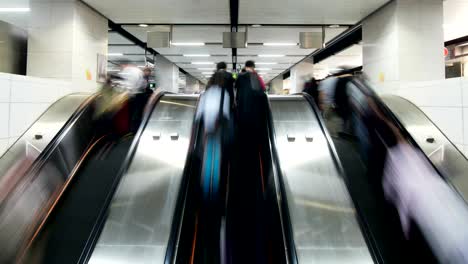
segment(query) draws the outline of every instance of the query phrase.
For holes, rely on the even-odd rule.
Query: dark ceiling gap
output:
[[[231,22],[230,26],[231,32],[238,32],[239,12],[239,0],[229,0],[230,2],[230,22]],[[232,48],[232,59],[233,71],[235,71],[237,67],[237,48]]]

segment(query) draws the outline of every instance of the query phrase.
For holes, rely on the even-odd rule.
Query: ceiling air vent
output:
[[[245,32],[223,32],[223,48],[246,48],[247,46],[247,33]]]
[[[151,48],[166,48],[170,47],[170,32],[150,31],[148,32],[147,33],[147,46]]]
[[[323,47],[323,42],[322,33],[320,32],[300,32],[300,39],[299,44],[300,42],[300,48],[305,49],[319,49]]]

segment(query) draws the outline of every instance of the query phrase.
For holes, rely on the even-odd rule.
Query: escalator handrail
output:
[[[142,135],[147,126],[155,108],[166,92],[160,89],[158,92],[152,95],[145,107],[144,110],[141,123],[130,146],[129,150],[123,162],[122,163],[118,172],[112,183],[110,190],[107,194],[105,201],[101,207],[96,221],[90,234],[80,257],[77,263],[87,263],[92,254],[106,221],[108,209],[112,201],[112,199],[119,185],[121,178],[126,174],[138,147]]]
[[[424,152],[421,147],[416,141],[399,119],[383,101],[376,93],[373,89],[372,89],[365,83],[352,78],[350,81],[353,84],[363,93],[367,96],[371,97],[374,101],[379,109],[386,118],[404,135],[406,141],[421,153],[430,164],[437,173],[463,200],[468,204],[468,201],[465,200],[463,196],[452,182],[450,179],[450,177],[437,168],[437,167]]]
[[[388,96],[400,99],[405,101],[409,104],[413,106],[419,110],[435,128],[441,133],[444,137],[456,150],[467,162],[468,160],[468,158],[464,155],[462,151],[458,149],[451,139],[434,123],[430,117],[415,104],[409,100],[401,96],[395,95],[385,95],[386,98]],[[395,114],[395,118],[398,120],[399,120],[396,116]],[[385,104],[382,99],[381,98],[383,104]]]
[[[69,127],[74,123],[83,112],[94,100],[99,94],[95,93],[90,95],[87,99],[83,101],[64,124],[58,132],[52,139],[46,147],[41,153],[46,152],[48,146],[53,145],[55,140]],[[50,105],[41,115],[37,117],[35,121],[31,123],[31,124],[14,143],[9,146],[2,155],[0,155],[1,160],[10,150],[34,125],[38,121],[57,103],[63,99],[68,96],[77,95],[84,95],[84,93],[73,93],[62,97]]]
[[[314,99],[310,95],[306,93],[300,94],[305,98],[309,105],[312,109],[317,119],[320,126],[322,132],[327,142],[328,147],[337,170],[340,177],[344,179],[347,185],[349,186],[349,180],[345,173],[337,151],[334,144],[332,139],[325,125],[325,121],[320,113],[320,111]],[[356,203],[355,199],[350,195],[357,213],[357,219],[368,247],[370,249],[373,260],[377,263],[384,263],[383,258],[377,247],[377,242],[373,234],[371,233],[369,225],[365,219],[358,203]]]
[[[279,160],[279,156],[277,151],[276,142],[276,137],[270,103],[268,100],[267,107],[267,118],[268,136],[270,143],[271,147],[270,148],[272,160],[276,169],[274,172],[275,178],[275,182],[277,182],[279,186],[278,200],[279,212],[281,220],[282,227],[286,250],[287,259],[289,264],[298,264],[298,260],[294,238],[294,234],[292,226],[291,217],[286,193],[287,194],[283,175]]]
[[[185,164],[179,189],[175,208],[173,216],[173,219],[166,250],[166,253],[164,261],[165,264],[170,264],[174,263],[177,257],[178,251],[178,247],[180,239],[186,202],[188,198],[189,191],[191,170],[199,136],[200,136],[200,125],[201,121],[196,119],[196,113],[193,118],[189,147],[186,158]],[[198,111],[199,104],[201,95],[198,99],[195,111]]]

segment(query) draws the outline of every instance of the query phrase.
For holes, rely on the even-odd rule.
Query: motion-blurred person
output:
[[[229,95],[229,101],[231,109],[234,105],[234,79],[232,73],[228,72],[227,69],[227,64],[224,62],[218,62],[216,68],[216,73],[210,78],[213,79],[218,72],[223,74],[223,81],[222,88],[226,90],[227,91]],[[214,80],[209,81],[215,83]]]
[[[206,90],[202,95],[199,102],[196,115],[196,119],[203,119],[203,122],[205,130],[205,134],[212,134],[215,130],[218,125],[220,114],[220,107],[222,107],[222,117],[226,118],[226,120],[230,120],[230,102],[231,98],[229,92],[223,88],[225,85],[226,75],[224,71],[218,71],[211,77],[206,89]]]
[[[468,230],[465,226],[468,221],[468,208],[465,202],[438,174],[422,153],[403,141],[399,141],[395,146],[391,147],[388,151],[384,169],[383,187],[386,198],[394,204],[398,211],[402,227],[406,237],[411,239],[413,224],[420,231],[440,263],[468,263]]]
[[[313,76],[309,81],[305,82],[303,92],[309,94],[314,100],[318,107],[319,101],[319,96],[318,83],[317,81]]]
[[[236,82],[237,118],[237,132],[233,169],[232,175],[229,182],[229,194],[230,198],[229,211],[231,215],[228,225],[228,241],[232,241],[233,247],[233,263],[267,263],[266,259],[269,255],[267,247],[268,243],[263,240],[268,232],[269,222],[265,212],[266,208],[264,197],[265,185],[268,181],[269,169],[268,165],[269,153],[268,148],[269,144],[268,137],[267,114],[268,100],[259,78],[254,69],[255,65],[253,61],[248,61],[245,66],[246,72],[239,74]]]
[[[262,78],[255,70],[255,62],[251,60],[247,60],[245,64],[245,68],[246,72],[250,72],[254,75],[255,75],[259,82],[260,88],[261,86],[262,91],[266,91],[266,86],[263,79]]]
[[[94,115],[95,125],[95,129],[98,131],[106,131],[110,126],[116,135],[126,134],[129,129],[129,115],[128,104],[129,94],[127,90],[118,88],[115,86],[122,81],[120,76],[116,75],[110,75],[100,90],[100,95],[96,100]]]
[[[150,81],[152,73],[152,69],[149,67],[145,67],[143,71],[143,76],[145,83],[145,89],[144,93],[148,95],[148,96],[152,94],[153,92],[152,88],[151,90],[151,85]]]
[[[121,64],[121,71],[117,74],[120,78],[118,85],[119,88],[124,91],[127,91],[129,95],[130,129],[131,132],[136,132],[141,122],[144,107],[149,97],[149,95],[145,92],[147,84],[144,77],[143,71],[134,64],[128,61]]]
[[[347,85],[352,76],[349,74],[342,74],[337,76],[332,76],[320,82],[318,99],[319,103],[319,107],[322,111],[324,117],[327,122],[327,127],[332,135],[336,136],[341,135],[350,135],[352,130],[350,119],[351,111],[348,100]]]

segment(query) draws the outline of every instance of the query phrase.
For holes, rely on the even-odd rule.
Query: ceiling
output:
[[[313,49],[301,49],[298,45],[292,46],[263,46],[262,43],[299,43],[299,32],[322,32],[321,26],[325,25],[325,41],[330,40],[386,3],[389,0],[306,0],[257,0],[253,1],[239,0],[239,31],[245,31],[248,26],[248,47],[244,49],[238,49],[238,63],[242,64],[247,60],[254,60],[267,82],[314,51]],[[172,29],[172,42],[197,42],[208,43],[203,46],[173,46],[169,48],[154,49],[175,63],[190,74],[206,82],[206,76],[214,70],[216,61],[232,62],[232,50],[222,48],[222,33],[230,30],[230,23],[229,0],[154,0],[82,0],[141,40],[146,43],[147,31],[170,31],[168,24],[175,24]],[[135,46],[120,46],[114,44],[130,44],[124,39],[118,37],[116,33],[109,33],[109,53],[125,54],[121,58],[136,60],[139,64],[144,62],[144,50]],[[188,57],[183,55],[210,55],[210,57]],[[282,55],[282,57],[259,57],[264,54],[269,55]],[[193,64],[197,62],[209,62],[213,64],[202,65]],[[147,27],[139,27],[138,24],[151,24]],[[338,28],[330,28],[329,25],[342,25]],[[111,60],[118,61],[119,57],[111,58]],[[259,23],[262,27],[251,27]]]
[[[247,60],[256,60],[258,68],[267,68],[260,71],[267,81],[290,67],[315,50],[311,49],[301,49],[298,45],[277,47],[263,46],[262,43],[299,43],[299,32],[322,32],[321,25],[325,26],[325,41],[330,40],[386,3],[389,0],[287,0],[257,0],[253,1],[239,0],[239,31],[245,31],[248,26],[248,48],[238,50],[238,63],[242,64]],[[174,24],[172,42],[202,42],[210,45],[194,47],[188,46],[174,46],[170,48],[155,49],[156,51],[165,56],[187,72],[201,80],[206,80],[203,73],[209,72],[215,67],[214,63],[219,61],[232,62],[232,49],[222,48],[222,33],[230,30],[229,0],[81,0],[144,42],[148,31],[170,30],[168,24]],[[110,61],[117,62],[121,59],[130,59],[141,65],[145,64],[144,50],[115,32],[109,32],[109,54],[123,54],[123,56],[109,56]],[[0,19],[27,28],[28,24],[28,14],[18,14],[11,16],[0,13]],[[0,0],[0,7],[21,6],[27,7],[31,2],[44,0]],[[211,57],[187,57],[183,54],[209,54]],[[212,62],[212,65],[197,65],[193,62]],[[258,57],[265,54],[270,55],[281,55],[284,57]],[[147,28],[139,27],[138,24],[151,24]],[[342,25],[338,28],[330,28],[329,25]],[[259,23],[262,27],[252,27]]]
[[[239,0],[239,24],[254,24],[258,23],[265,24],[354,24],[387,2],[388,0],[306,0],[253,0]],[[117,23],[186,23],[195,24],[208,23],[219,24],[230,24],[229,7],[229,0],[223,0],[137,0],[83,0],[88,4],[112,20]]]

